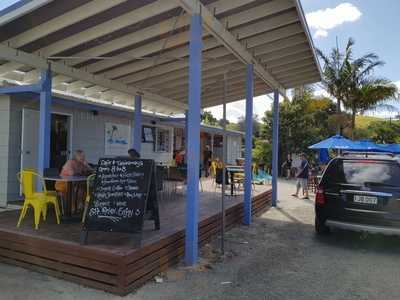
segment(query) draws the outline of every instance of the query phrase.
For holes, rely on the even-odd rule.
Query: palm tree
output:
[[[381,109],[390,110],[397,110],[394,106],[389,103],[389,101],[398,99],[398,91],[397,86],[388,80],[380,78],[374,78],[370,76],[362,76],[353,81],[353,85],[349,90],[348,94],[344,103],[344,108],[351,110],[351,127],[352,137],[354,137],[355,121],[357,113],[363,113],[368,110],[377,110]]]
[[[337,47],[333,48],[329,56],[326,56],[321,50],[317,49],[317,53],[324,63],[322,83],[330,94],[336,98],[337,102],[337,114],[341,115],[341,103],[346,109],[350,109],[352,114],[351,126],[352,132],[354,131],[356,114],[371,109],[375,109],[379,107],[389,107],[389,105],[383,105],[381,103],[397,96],[397,87],[388,80],[373,78],[371,75],[375,68],[384,64],[375,53],[369,53],[357,59],[353,59],[353,52],[354,40],[350,38],[343,53]],[[342,125],[338,121],[338,133],[341,133]]]
[[[327,57],[320,49],[316,49],[318,55],[322,60],[324,64],[323,71],[323,77],[322,82],[329,94],[336,98],[337,103],[336,106],[336,111],[339,116],[341,113],[341,104],[345,100],[345,96],[348,89],[349,83],[349,71],[350,61],[352,57],[352,47],[354,44],[354,40],[350,38],[347,43],[344,53],[340,52],[338,47],[332,49],[331,53]],[[342,126],[338,123],[338,132],[340,135]]]

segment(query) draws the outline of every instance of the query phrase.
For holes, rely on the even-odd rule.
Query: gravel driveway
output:
[[[162,283],[151,282],[123,299],[290,299],[398,299],[400,295],[400,238],[336,231],[324,238],[318,238],[314,235],[313,222],[313,201],[296,199],[289,196],[293,191],[294,183],[283,181],[279,183],[279,209],[272,208],[254,222],[251,227],[240,226],[227,233],[226,238],[226,255],[222,258],[218,252],[218,239],[202,249],[202,259],[200,265],[194,269],[178,266],[161,275]],[[79,286],[15,267],[0,264],[0,299],[98,299],[116,299],[120,298],[95,290]]]

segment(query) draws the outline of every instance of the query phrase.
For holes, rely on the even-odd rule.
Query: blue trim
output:
[[[188,136],[186,152],[187,162],[187,188],[186,199],[187,203],[186,208],[186,224],[185,247],[185,263],[192,266],[198,262],[198,212],[199,190],[199,176],[200,154],[200,132],[201,92],[201,79],[202,57],[202,22],[200,14],[194,14],[191,19],[189,53],[189,95],[187,121],[187,130]]]
[[[272,206],[276,208],[277,202],[277,189],[278,167],[278,163],[279,141],[279,92],[275,88],[274,92],[273,113],[273,140],[272,151],[273,149],[272,158]]]
[[[185,113],[185,125],[184,129],[185,143],[185,150],[188,149],[188,110],[186,110]],[[187,163],[187,156],[184,156],[184,163]]]
[[[50,144],[51,122],[51,99],[52,101],[51,84],[52,82],[50,70],[42,71],[41,79],[42,77],[43,88],[40,94],[40,109],[39,132],[38,155],[38,173],[43,174],[44,169],[49,167],[50,159]]]
[[[252,212],[251,214],[252,206],[252,147],[253,125],[253,90],[254,84],[253,67],[252,63],[247,65],[246,80],[246,111],[245,122],[246,126],[245,139],[245,161],[244,170],[245,174],[244,187],[244,224],[250,225],[252,221]]]
[[[167,118],[165,119],[160,119],[160,122],[167,123],[177,123],[186,122],[186,118]]]
[[[0,87],[0,94],[11,94],[18,93],[33,92],[37,92],[37,93],[41,92],[42,88],[42,85],[40,84],[35,84],[31,85],[20,85],[5,87]]]
[[[133,136],[133,140],[132,144],[134,149],[140,154],[141,152],[142,132],[142,99],[141,95],[135,95],[135,99],[134,104],[135,108],[134,113],[134,117]]]
[[[0,11],[0,17],[1,17],[7,14],[12,12],[12,11],[16,10],[33,1],[34,0],[20,0],[15,3],[7,7]]]

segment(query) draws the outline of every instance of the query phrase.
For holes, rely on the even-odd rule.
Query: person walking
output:
[[[211,164],[212,157],[212,153],[209,146],[207,144],[203,153],[203,166],[205,174],[205,177],[208,177],[209,175],[209,171]]]
[[[290,154],[288,154],[287,157],[285,164],[286,164],[286,179],[288,179],[288,181],[291,177],[292,163],[293,162]]]
[[[301,164],[299,170],[299,171],[296,175],[297,180],[296,187],[296,193],[291,195],[297,198],[300,188],[302,188],[303,193],[304,197],[301,199],[309,199],[308,188],[309,167],[309,163],[306,158],[306,156],[303,152],[300,157],[301,157]]]

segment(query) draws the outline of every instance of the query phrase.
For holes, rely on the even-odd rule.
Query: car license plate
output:
[[[370,196],[358,195],[354,195],[353,201],[356,203],[369,204],[375,205],[379,202],[378,201],[377,197]]]

